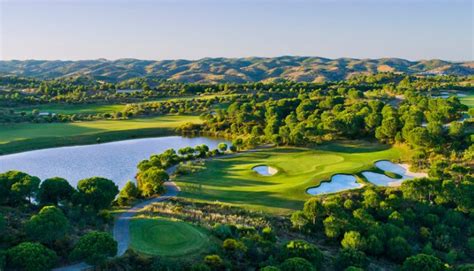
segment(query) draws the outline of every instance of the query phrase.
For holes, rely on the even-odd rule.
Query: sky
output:
[[[270,57],[286,55],[306,56],[368,58],[396,57],[413,60],[428,59],[439,59],[455,61],[471,61],[474,57],[474,19],[473,0],[154,0],[35,0],[0,0],[0,60],[18,59],[71,60],[104,58],[108,59],[131,58],[156,60],[171,59],[198,59],[206,57]]]

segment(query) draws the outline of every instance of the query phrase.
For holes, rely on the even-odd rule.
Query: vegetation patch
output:
[[[207,250],[211,244],[211,239],[204,229],[199,228],[188,223],[180,221],[161,218],[138,218],[131,221],[130,225],[131,239],[131,248],[143,254],[173,257],[195,255],[199,254]]]
[[[180,196],[193,199],[225,202],[274,213],[287,213],[302,207],[304,201],[310,197],[306,192],[307,188],[316,186],[323,180],[327,180],[333,175],[338,173],[353,174],[372,167],[374,162],[381,159],[398,159],[403,153],[403,149],[370,143],[363,141],[353,141],[322,145],[317,148],[302,148],[290,147],[266,149],[255,152],[242,153],[231,157],[216,158],[206,162],[206,169],[190,175],[178,176],[175,180],[182,189]],[[278,174],[271,177],[261,176],[248,169],[261,164],[270,164],[281,170]]]
[[[66,123],[49,123],[43,124],[29,123],[7,124],[0,124],[0,154],[4,154],[37,149],[60,146],[90,144],[101,142],[114,141],[141,137],[162,136],[170,135],[174,133],[174,129],[186,123],[200,123],[199,116],[181,115],[166,115],[158,117],[127,120],[112,120]]]

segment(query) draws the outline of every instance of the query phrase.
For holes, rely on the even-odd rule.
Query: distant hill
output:
[[[281,56],[283,57],[265,58],[256,57],[248,58],[206,58],[198,60],[165,60],[159,61],[131,59],[108,60],[54,61],[31,60],[21,61],[0,61],[0,74],[7,74],[44,79],[71,77],[83,77],[111,82],[116,82],[138,77],[148,77],[186,82],[214,83],[219,82],[232,82],[237,83],[248,82],[271,81],[282,79],[297,81],[315,82],[341,80],[356,74],[370,74],[380,72],[398,72],[410,74],[437,74],[470,75],[474,74],[474,62],[451,62],[440,60],[432,60],[412,61],[395,58],[369,59],[360,59],[346,58],[332,59],[317,57]]]

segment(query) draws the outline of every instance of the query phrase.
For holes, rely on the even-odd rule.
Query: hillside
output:
[[[67,77],[88,77],[92,79],[115,82],[137,77],[148,77],[186,82],[212,83],[223,82],[233,82],[237,83],[248,82],[271,81],[283,79],[312,82],[341,80],[360,73],[393,72],[399,72],[411,74],[439,74],[470,75],[474,74],[474,62],[452,62],[437,60],[410,61],[396,58],[368,59],[360,59],[346,58],[332,59],[317,57],[284,56],[272,58],[206,58],[198,60],[165,60],[159,61],[131,59],[108,60],[54,61],[30,60],[20,61],[16,60],[6,61],[0,61],[0,74],[7,74],[44,79]]]

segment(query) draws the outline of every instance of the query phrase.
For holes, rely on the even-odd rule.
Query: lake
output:
[[[18,170],[40,178],[42,180],[53,177],[61,177],[67,179],[72,186],[76,187],[79,180],[95,176],[105,177],[114,181],[120,188],[129,180],[133,180],[137,171],[136,167],[139,162],[144,159],[148,159],[150,155],[161,153],[170,148],[177,150],[184,147],[191,146],[193,147],[202,144],[208,145],[210,149],[215,149],[219,143],[224,142],[230,145],[227,141],[213,138],[199,137],[190,138],[178,136],[137,139],[90,145],[63,147],[45,149],[0,156],[0,173],[10,170]]]

